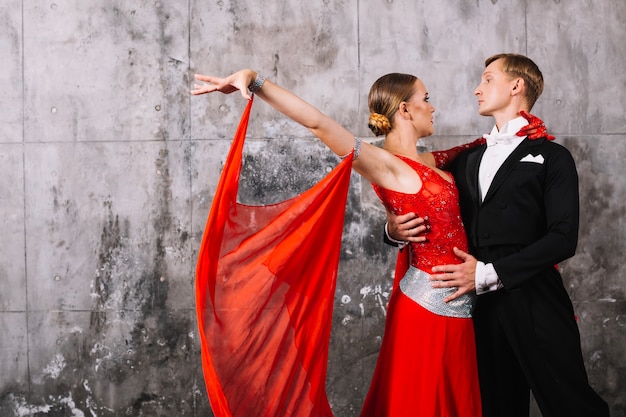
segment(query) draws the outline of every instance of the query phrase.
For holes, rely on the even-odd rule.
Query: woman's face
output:
[[[434,133],[433,116],[435,109],[429,102],[428,92],[422,81],[418,79],[415,83],[414,93],[413,94],[409,101],[405,102],[405,107],[399,110],[409,112],[414,127],[419,137],[424,137],[432,135]]]

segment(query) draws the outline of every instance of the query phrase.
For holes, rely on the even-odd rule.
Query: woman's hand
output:
[[[196,80],[203,82],[207,84],[194,84],[194,89],[190,91],[192,95],[198,95],[210,93],[217,91],[227,95],[239,90],[242,96],[249,100],[251,98],[248,92],[248,87],[254,80],[257,75],[255,71],[247,69],[232,74],[225,78],[221,78],[207,75],[195,74],[194,76]]]
[[[545,137],[548,140],[553,140],[556,138],[553,136],[548,134],[547,129],[543,121],[539,118],[522,110],[519,112],[521,116],[525,118],[529,123],[529,124],[521,128],[516,134],[518,136],[528,136],[528,139],[533,140]]]

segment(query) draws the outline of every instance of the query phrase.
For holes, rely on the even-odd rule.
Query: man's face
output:
[[[510,104],[513,90],[516,82],[515,78],[511,78],[501,70],[501,59],[498,59],[487,66],[482,74],[481,81],[473,93],[478,98],[479,114],[485,116],[493,116],[498,110],[502,110]]]

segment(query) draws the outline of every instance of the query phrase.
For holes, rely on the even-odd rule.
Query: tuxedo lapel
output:
[[[531,151],[541,144],[543,140],[532,140],[525,139],[507,158],[503,163],[496,173],[493,180],[483,201],[484,202],[490,198],[504,182],[516,164],[526,155],[533,152]]]
[[[467,161],[467,168],[465,173],[466,177],[465,179],[468,186],[469,193],[471,196],[475,207],[479,206],[480,200],[480,193],[478,177],[480,162],[485,151],[487,147],[484,144],[478,152],[473,152],[468,156]]]

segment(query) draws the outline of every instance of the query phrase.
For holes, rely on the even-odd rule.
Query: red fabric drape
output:
[[[249,206],[236,202],[243,147],[252,103],[251,99],[243,114],[216,191],[206,226],[197,261],[196,301],[205,381],[212,409],[216,417],[332,416],[325,389],[329,338],[345,208],[353,157],[347,158],[313,188],[290,200],[268,206]]]
[[[409,268],[410,264],[410,252],[408,247],[406,247],[399,251],[397,257],[394,273],[393,287],[392,288],[394,291],[398,287],[400,282],[406,273]]]

